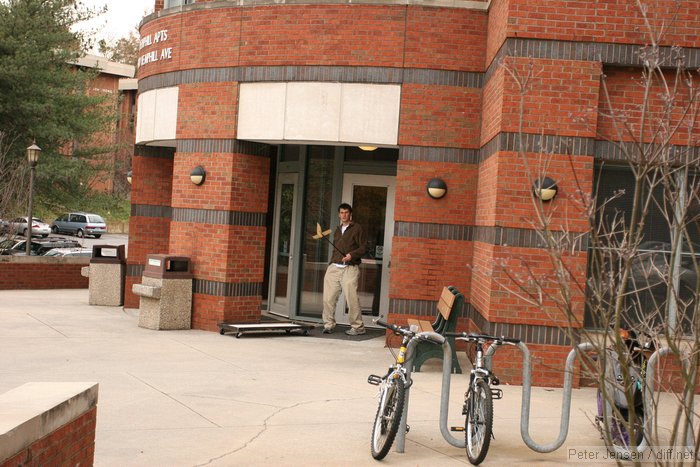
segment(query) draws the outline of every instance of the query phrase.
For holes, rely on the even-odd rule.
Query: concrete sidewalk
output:
[[[241,465],[337,466],[378,465],[370,455],[371,426],[376,410],[376,387],[366,384],[368,374],[384,372],[393,359],[382,338],[360,341],[333,340],[291,335],[236,337],[201,331],[155,331],[139,328],[137,310],[88,305],[88,290],[49,290],[45,291],[0,291],[0,394],[28,382],[61,381],[99,383],[95,464],[99,466],[218,466]],[[520,387],[503,386],[504,398],[495,402],[494,438],[484,465],[547,463],[555,466],[567,460],[568,448],[592,446],[605,450],[592,423],[596,392],[590,389],[574,390],[570,432],[564,446],[553,453],[539,454],[526,447],[520,436]],[[405,453],[389,452],[382,465],[435,466],[469,464],[464,450],[450,446],[442,437],[438,424],[441,387],[441,367],[438,361],[415,374],[411,390]],[[538,443],[549,443],[558,436],[562,391],[534,387],[530,434]],[[464,425],[460,409],[468,375],[452,375],[450,425]]]

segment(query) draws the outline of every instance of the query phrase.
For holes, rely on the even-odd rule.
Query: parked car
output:
[[[31,239],[31,255],[43,255],[48,251],[55,248],[72,248],[81,247],[81,244],[76,240],[59,237],[49,237],[51,238]],[[19,255],[26,254],[26,239],[14,238],[6,238],[0,241],[0,255]]]
[[[73,247],[71,248],[54,248],[47,251],[43,256],[54,256],[58,257],[79,256],[85,256],[92,257],[92,248],[80,247]]]
[[[26,238],[29,229],[27,222],[27,216],[23,217],[18,217],[10,221],[4,221],[0,222],[0,233],[19,234],[24,235]],[[32,217],[31,236],[38,236],[47,237],[51,232],[50,226],[37,218]]]
[[[86,235],[90,235],[96,238],[100,238],[102,234],[107,234],[107,226],[103,218],[97,214],[81,212],[73,212],[63,214],[50,225],[52,233],[62,233],[73,234],[81,238]]]

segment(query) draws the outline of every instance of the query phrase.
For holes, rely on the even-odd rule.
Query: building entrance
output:
[[[381,317],[385,319],[388,307],[388,299],[389,277],[393,231],[395,177],[387,176],[356,174],[346,174],[343,179],[343,200],[349,202],[353,207],[353,220],[362,226],[365,233],[367,244],[367,252],[362,260],[358,290],[363,318],[366,326],[373,326],[372,320]],[[342,294],[336,309],[336,322],[340,324],[348,324],[348,310],[345,299]]]
[[[389,272],[393,232],[396,150],[388,148],[383,155],[379,150],[369,156],[354,148],[327,146],[290,146],[283,147],[280,157],[280,169],[275,186],[269,281],[268,308],[271,312],[292,318],[321,322],[323,307],[323,281],[332,250],[332,234],[325,238],[314,238],[318,225],[324,230],[333,230],[338,224],[337,206],[342,202],[353,204],[353,219],[361,225],[366,235],[367,253],[362,261],[359,291],[365,325],[373,325],[372,319],[386,315],[388,307]],[[336,321],[341,324],[348,323],[348,313],[342,293],[336,311]]]

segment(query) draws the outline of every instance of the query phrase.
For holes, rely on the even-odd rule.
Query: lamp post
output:
[[[41,150],[34,142],[31,146],[27,148],[27,157],[30,167],[30,175],[29,194],[28,211],[27,222],[28,222],[26,242],[26,252],[27,256],[31,256],[31,248],[33,209],[33,198],[34,180],[35,168],[37,164]]]

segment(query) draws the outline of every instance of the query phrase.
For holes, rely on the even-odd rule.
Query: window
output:
[[[693,320],[697,297],[696,289],[700,257],[700,204],[698,200],[698,179],[691,176],[677,185],[685,186],[689,200],[684,224],[686,228],[681,245],[681,251],[677,253],[677,261],[672,261],[671,240],[674,231],[668,220],[679,207],[665,195],[663,187],[659,185],[652,191],[653,201],[643,227],[643,238],[631,263],[630,276],[627,283],[627,294],[625,304],[625,324],[634,326],[642,322],[651,327],[663,323],[671,325],[677,323],[687,331]],[[615,215],[624,218],[627,229],[631,220],[635,179],[629,169],[620,167],[606,167],[596,173],[597,179],[594,186],[598,187],[597,199],[599,207],[607,199],[607,206],[603,215],[596,220],[596,225],[611,225]],[[624,261],[614,248],[606,248],[610,243],[606,241],[597,246],[604,263],[603,269],[616,275]],[[587,327],[598,327],[606,325],[588,309],[585,322]],[[677,296],[669,298],[669,284],[676,284]],[[622,241],[622,233],[618,232],[617,241]],[[675,271],[671,270],[672,263],[678,263]],[[592,267],[589,260],[589,276]]]
[[[195,0],[165,0],[165,3],[164,8],[170,8],[179,6],[184,5],[191,4],[195,3]]]

